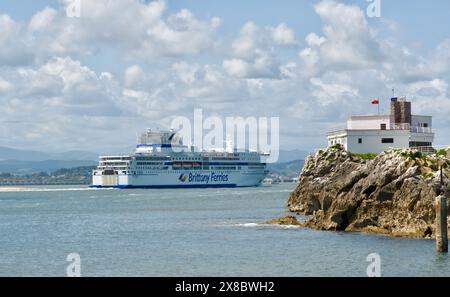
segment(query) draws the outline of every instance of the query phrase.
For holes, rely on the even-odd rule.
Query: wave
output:
[[[297,229],[301,228],[301,226],[295,225],[273,225],[262,223],[241,223],[239,224],[238,224],[233,225],[237,227],[252,228],[261,228],[280,229]]]
[[[252,223],[243,223],[239,224],[235,224],[235,226],[240,227],[259,227],[264,226],[264,224]]]

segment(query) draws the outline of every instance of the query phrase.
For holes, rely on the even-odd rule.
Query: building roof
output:
[[[352,116],[351,115],[350,120],[362,120],[373,119],[371,120],[384,119],[392,117],[389,115],[355,115],[357,116]]]

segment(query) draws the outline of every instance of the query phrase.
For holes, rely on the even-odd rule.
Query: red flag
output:
[[[380,101],[378,100],[373,100],[371,103],[374,105],[379,105],[380,103]]]

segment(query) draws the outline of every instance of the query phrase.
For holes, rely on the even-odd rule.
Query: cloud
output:
[[[273,78],[279,76],[279,65],[271,54],[264,51],[257,50],[255,52],[256,56],[254,60],[250,62],[248,62],[242,59],[236,59],[226,60],[222,63],[225,70],[229,75],[234,76],[238,78]]]
[[[379,97],[385,110],[393,86],[397,94],[408,96],[413,102],[413,112],[433,115],[440,131],[448,132],[450,103],[450,40],[444,40],[427,54],[419,55],[408,47],[382,35],[367,23],[364,10],[355,5],[349,5],[327,0],[318,2],[314,8],[322,23],[322,29],[301,36],[284,23],[272,26],[258,25],[250,21],[233,33],[231,42],[219,37],[217,32],[222,20],[216,17],[200,19],[187,9],[170,12],[165,1],[83,1],[82,18],[74,19],[65,17],[65,7],[47,7],[36,13],[29,21],[17,22],[5,15],[0,16],[0,42],[0,109],[3,124],[0,133],[1,145],[44,147],[84,148],[89,146],[102,151],[107,147],[119,148],[133,144],[136,132],[149,127],[167,127],[174,116],[192,116],[194,108],[203,108],[205,116],[279,116],[281,123],[281,140],[284,145],[309,149],[326,145],[325,134],[328,129],[343,124],[348,115],[377,112],[370,103],[371,99]],[[94,63],[97,58],[108,63]]]
[[[185,62],[179,62],[174,64],[173,63],[172,69],[176,72],[178,77],[182,82],[186,84],[190,84],[194,83],[197,79],[197,75],[200,68],[196,65],[191,65]]]
[[[47,7],[33,15],[30,21],[26,24],[17,23],[8,16],[0,15],[0,43],[8,46],[0,48],[0,63],[11,65],[26,65],[38,61],[42,62],[55,56],[68,56],[81,57],[87,55],[92,55],[105,50],[115,49],[121,52],[124,60],[133,60],[154,59],[160,57],[175,57],[197,55],[203,51],[212,49],[217,45],[213,35],[222,22],[217,16],[207,20],[199,20],[187,8],[175,13],[167,13],[167,2],[160,0],[147,3],[137,0],[123,0],[119,1],[100,0],[81,2],[81,18],[71,18],[66,16],[66,7],[72,2],[63,0],[63,6],[58,9]]]
[[[279,45],[294,45],[296,44],[295,33],[292,29],[287,26],[287,25],[283,23],[281,24],[280,24],[276,27],[270,29],[272,34],[272,38],[275,43]]]
[[[143,70],[140,66],[135,64],[129,67],[125,70],[124,85],[127,87],[131,87],[140,88],[140,84],[145,80],[145,76],[146,76]]]
[[[326,39],[325,37],[321,37],[314,33],[309,33],[305,39],[307,43],[310,47],[317,47],[321,46],[325,41],[326,43]]]
[[[241,29],[238,36],[232,43],[232,58],[223,61],[223,67],[228,74],[240,78],[279,78],[281,74],[280,69],[281,64],[275,53],[275,47],[279,46],[283,47],[296,45],[296,43],[294,31],[282,23],[275,27],[260,27],[252,22],[247,22]]]
[[[7,15],[0,15],[0,45],[1,43],[0,52],[0,66],[17,66],[27,64],[33,61],[32,53],[28,46],[26,39],[22,34],[23,30],[24,30],[20,24],[16,22]]]
[[[154,1],[147,4],[141,1],[132,0],[112,1],[102,1],[84,1],[82,9],[83,13],[80,19],[70,19],[64,24],[69,27],[73,25],[79,26],[73,37],[75,42],[78,38],[83,43],[91,43],[96,47],[104,46],[113,47],[118,47],[126,52],[129,57],[136,57],[173,56],[194,55],[214,45],[212,36],[215,30],[220,24],[220,19],[215,17],[207,21],[202,21],[196,18],[189,10],[185,9],[173,14],[166,14],[167,6],[166,1]],[[61,29],[58,36],[61,36],[67,30]],[[70,43],[65,46],[70,49]]]
[[[346,97],[352,97],[354,98],[359,96],[359,91],[350,85],[346,84],[331,82],[326,83],[322,79],[318,78],[311,78],[310,82],[313,87],[312,95],[318,99],[321,105],[329,105],[333,103],[339,102],[339,104],[342,104]]]
[[[138,129],[134,119],[130,120],[135,114],[127,114],[127,109],[121,106],[123,100],[121,96],[122,88],[112,74],[107,72],[97,73],[72,58],[51,58],[46,64],[32,66],[0,68],[0,111],[4,128],[1,132],[2,145],[8,145],[18,147],[45,147],[60,150],[79,148],[92,149],[97,149],[95,142],[102,141],[121,147],[125,146],[117,141],[109,133],[113,131],[123,139],[128,139],[133,144],[133,132],[129,136],[130,131]]]
[[[324,0],[317,3],[314,7],[315,11],[320,17],[323,23],[323,37],[313,32],[306,36],[305,40],[308,46],[299,51],[300,60],[306,76],[319,76],[328,71],[369,70],[375,70],[400,83],[413,83],[417,81],[430,80],[449,72],[450,68],[450,41],[446,40],[437,46],[435,50],[426,57],[414,54],[405,46],[396,43],[390,39],[384,39],[379,36],[377,31],[370,27],[366,19],[364,10],[355,5],[348,5],[329,0]]]
[[[0,77],[0,94],[9,92],[13,90],[13,85],[9,82],[5,80]]]
[[[115,83],[111,75],[106,73],[98,75],[87,67],[83,66],[79,62],[68,58],[54,58],[44,65],[37,67],[30,67],[6,70],[2,75],[9,78],[14,81],[15,88],[6,86],[9,90],[8,95],[0,96],[0,100],[5,108],[4,117],[13,119],[18,115],[26,118],[31,115],[23,113],[28,112],[39,117],[44,114],[51,115],[50,110],[53,114],[64,114],[101,115],[114,116],[120,113],[114,102]],[[16,105],[20,105],[23,107],[16,110]]]
[[[437,89],[433,87],[423,87],[417,91],[417,94],[424,97],[436,97],[441,95],[441,92]]]
[[[161,21],[155,26],[147,30],[147,38],[141,51],[154,50],[161,54],[174,55],[193,55],[197,54],[201,51],[210,48],[214,46],[212,35],[217,27],[221,24],[221,20],[216,17],[207,22],[201,21],[195,18],[193,14],[188,10],[184,9],[179,12],[169,17],[165,23]]]
[[[328,0],[317,3],[314,7],[315,11],[320,17],[323,22],[323,31],[324,37],[319,37],[316,33],[311,33],[306,37],[306,41],[309,47],[304,49],[300,52],[300,56],[304,63],[311,68],[312,64],[317,69],[316,72],[320,72],[324,69],[328,70],[378,68],[379,66],[379,61],[384,59],[385,54],[382,49],[382,44],[377,40],[375,32],[370,28],[365,18],[364,12],[357,5],[347,5]]]
[[[428,64],[422,68],[428,68],[428,77],[431,78],[438,76],[447,75],[450,70],[450,39],[447,39],[439,44],[433,51],[430,56],[424,64]]]
[[[34,15],[33,16],[28,25],[28,30],[30,33],[41,32],[49,29],[49,28],[54,21],[57,16],[58,16],[58,12],[54,9],[49,7],[47,7]]]

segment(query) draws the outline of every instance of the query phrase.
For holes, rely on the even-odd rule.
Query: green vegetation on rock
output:
[[[373,153],[361,154],[359,154],[351,153],[351,156],[364,160],[371,160],[375,159],[378,155]]]
[[[299,185],[290,196],[288,203],[289,209],[293,212],[312,216],[304,225],[311,228],[322,230],[377,233],[403,237],[430,238],[434,236],[435,221],[434,201],[441,189],[439,169],[442,161],[444,165],[444,182],[446,194],[450,194],[450,174],[448,170],[450,159],[441,154],[423,154],[418,151],[409,149],[399,150],[389,150],[377,156],[373,154],[361,155],[349,153],[339,146],[334,146],[307,159],[299,181]]]
[[[442,149],[438,150],[436,154],[439,156],[446,157],[447,157],[448,151],[445,149]]]

